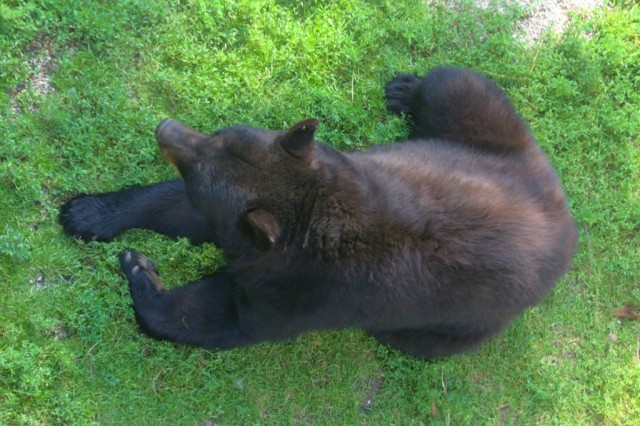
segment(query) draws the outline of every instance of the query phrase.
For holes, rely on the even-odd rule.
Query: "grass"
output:
[[[0,4],[0,312],[0,424],[169,424],[173,425],[296,424],[403,424],[640,425],[640,323],[616,318],[612,313],[627,302],[640,304],[640,10],[633,2],[617,2],[591,16],[576,15],[564,36],[549,35],[531,47],[511,37],[523,10],[483,11],[466,2],[451,5],[406,1],[266,1],[130,0],[115,2],[8,0]],[[322,120],[319,138],[347,151],[403,137],[406,125],[384,111],[382,85],[398,71],[422,73],[438,64],[464,65],[490,75],[507,91],[559,171],[581,232],[581,246],[570,271],[544,303],[526,312],[504,334],[475,353],[431,362],[415,360],[382,346],[358,330],[310,333],[291,342],[220,352],[180,347],[147,339],[136,329],[125,280],[117,264],[117,252],[132,246],[156,260],[167,283],[180,283],[217,268],[225,261],[213,245],[196,248],[143,231],[131,231],[106,244],[86,244],[66,238],[56,222],[58,205],[76,193],[114,190],[130,184],[145,184],[176,176],[159,154],[152,135],[155,124],[168,115],[207,132],[239,122],[278,129],[311,115]]]

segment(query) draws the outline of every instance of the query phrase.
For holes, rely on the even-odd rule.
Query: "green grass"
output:
[[[640,425],[640,326],[638,321],[620,321],[612,313],[626,302],[640,303],[640,8],[632,2],[619,2],[592,17],[578,16],[562,38],[551,34],[530,48],[511,37],[523,12],[510,7],[503,13],[479,10],[467,3],[454,8],[415,1],[265,1],[129,0],[121,2],[6,0],[0,4],[0,368],[0,424],[147,424],[151,425],[346,424],[398,424]],[[405,124],[384,110],[382,85],[398,71],[422,73],[437,64],[455,64],[479,70],[493,77],[509,94],[559,171],[581,232],[581,245],[570,272],[542,304],[528,311],[494,341],[475,353],[431,362],[417,361],[380,345],[359,331],[310,333],[291,342],[220,352],[178,347],[146,338],[136,329],[125,279],[117,264],[117,252],[131,246],[155,259],[166,282],[181,283],[221,266],[223,260],[214,246],[194,247],[142,231],[129,232],[106,244],[86,244],[64,237],[56,221],[58,205],[76,193],[115,190],[127,185],[149,183],[176,176],[157,151],[152,132],[158,121],[169,115],[207,132],[239,122],[280,129],[310,115],[323,121],[318,137],[342,149],[355,149],[405,136]],[[37,83],[50,77],[51,92]]]

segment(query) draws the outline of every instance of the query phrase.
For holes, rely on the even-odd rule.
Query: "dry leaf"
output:
[[[636,313],[636,307],[628,301],[623,307],[618,309],[614,312],[614,316],[621,319],[640,320],[640,314]]]

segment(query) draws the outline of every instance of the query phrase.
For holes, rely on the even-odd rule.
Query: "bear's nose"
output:
[[[189,164],[191,160],[197,156],[197,148],[202,141],[207,139],[207,136],[194,129],[187,126],[176,120],[169,119],[165,119],[156,127],[155,136],[163,154],[167,159],[182,171],[181,166]]]
[[[190,127],[176,120],[170,119],[164,119],[157,127],[155,133],[156,138],[161,147],[167,148],[171,147],[176,148],[180,147],[189,149],[194,148],[199,141],[206,139],[206,135],[205,135]]]
[[[166,119],[162,120],[156,128],[155,133],[156,139],[158,139],[158,135],[162,134],[163,130],[166,126],[167,125],[172,125],[170,124],[174,121],[166,117]]]

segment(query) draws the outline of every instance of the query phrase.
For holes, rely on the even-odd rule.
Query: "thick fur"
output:
[[[292,338],[307,330],[361,327],[379,340],[420,358],[444,356],[473,349],[508,325],[523,310],[541,300],[565,272],[576,247],[577,232],[555,172],[503,92],[484,76],[460,68],[438,68],[422,78],[402,73],[387,85],[385,95],[389,109],[410,119],[411,137],[402,143],[377,146],[367,152],[341,153],[312,139],[318,121],[305,119],[284,133],[238,125],[207,136],[162,122],[156,133],[163,153],[179,170],[183,179],[111,193],[79,196],[61,207],[61,222],[67,234],[88,240],[109,240],[127,228],[147,228],[174,237],[188,237],[193,243],[212,242],[221,247],[228,257],[228,266],[220,273],[166,292],[153,263],[134,250],[122,253],[120,262],[130,284],[136,318],[143,330],[156,338],[208,348],[222,349]]]

